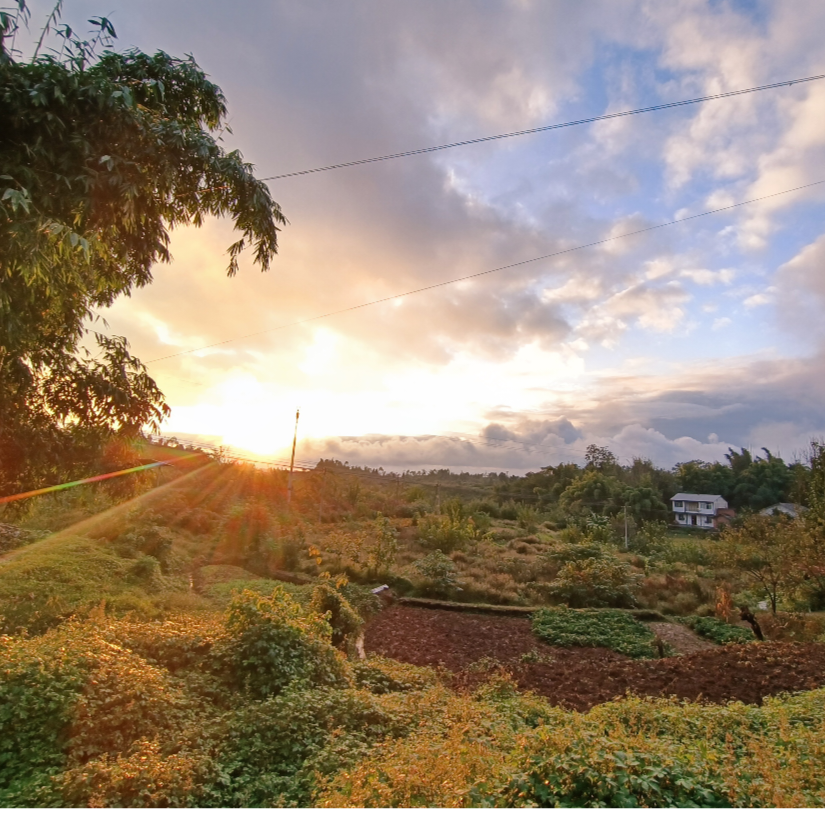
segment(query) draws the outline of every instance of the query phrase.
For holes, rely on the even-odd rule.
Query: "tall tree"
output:
[[[42,37],[34,56],[25,61],[11,46],[13,35],[26,18],[25,2],[18,0],[18,10],[0,15],[0,495],[9,488],[53,478],[67,446],[157,425],[168,410],[156,385],[122,339],[97,336],[102,360],[83,354],[79,346],[89,320],[118,297],[151,283],[153,264],[170,260],[170,232],[179,225],[201,225],[207,216],[230,216],[240,236],[229,248],[228,275],[237,273],[240,253],[251,246],[255,263],[266,270],[277,251],[277,233],[286,218],[238,151],[225,151],[217,134],[224,127],[227,111],[224,96],[190,57],[179,59],[160,52],[150,56],[134,49],[121,54],[109,50],[116,33],[108,19],[93,18],[93,39],[83,41],[67,26],[58,26],[59,2],[46,25],[58,35],[60,50],[44,54]]]

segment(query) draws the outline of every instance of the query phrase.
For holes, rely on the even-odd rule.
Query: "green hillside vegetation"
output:
[[[279,586],[267,597],[241,592],[225,617],[186,617],[158,623],[107,619],[102,613],[61,625],[37,637],[4,637],[0,643],[0,743],[0,802],[16,806],[256,806],[267,805],[370,806],[821,806],[825,785],[820,766],[825,753],[825,690],[765,702],[764,706],[708,706],[627,698],[581,714],[552,707],[540,698],[519,692],[505,674],[494,677],[471,695],[455,694],[431,671],[380,659],[352,663],[331,644],[332,629],[323,617],[302,608]]]
[[[822,689],[754,706],[708,706],[628,698],[576,714],[519,690],[505,672],[495,671],[472,695],[457,693],[436,672],[384,659],[358,660],[353,645],[362,624],[380,607],[368,588],[389,581],[398,593],[471,601],[540,607],[533,620],[536,635],[553,645],[602,646],[636,658],[656,656],[652,632],[632,614],[685,613],[695,631],[720,643],[754,637],[748,629],[695,613],[713,613],[718,588],[727,587],[737,600],[752,585],[747,569],[717,567],[716,541],[674,541],[668,534],[642,526],[638,552],[626,552],[591,516],[559,528],[541,517],[529,525],[488,515],[477,500],[421,504],[413,517],[393,515],[409,504],[405,488],[358,475],[358,496],[352,495],[353,475],[315,472],[297,476],[292,509],[285,506],[285,473],[211,462],[192,471],[167,467],[147,473],[136,494],[117,503],[103,485],[76,496],[79,516],[72,519],[56,493],[9,512],[17,523],[54,531],[50,537],[0,556],[4,633],[0,650],[0,799],[4,805],[210,806],[557,805],[821,805],[825,799],[819,763],[823,745]],[[553,586],[574,565],[577,600],[600,600],[617,582],[598,580],[605,560],[622,569],[637,610],[565,607]],[[414,563],[431,558],[433,523],[462,537],[439,565]],[[811,588],[802,577],[782,598],[802,600]],[[793,638],[816,638],[823,630],[811,613],[804,634]],[[771,625],[761,613],[769,638],[783,638],[782,622]],[[317,518],[319,495],[336,520]],[[293,575],[295,582],[276,582],[275,575]]]

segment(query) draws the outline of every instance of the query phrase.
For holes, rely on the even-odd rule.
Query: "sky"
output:
[[[287,220],[271,270],[261,273],[248,258],[235,278],[226,278],[226,249],[235,238],[231,224],[218,220],[174,231],[171,264],[154,267],[154,283],[104,310],[110,332],[125,335],[158,382],[173,410],[163,430],[280,459],[289,453],[296,407],[301,409],[298,458],[307,463],[323,457],[397,470],[433,467],[520,473],[563,461],[581,461],[588,443],[606,445],[625,462],[640,455],[665,468],[690,459],[721,460],[731,447],[766,448],[791,460],[825,430],[825,184],[765,198],[825,178],[825,80],[711,102],[379,163],[269,181]],[[213,0],[66,0],[63,20],[82,30],[86,17],[105,13],[118,29],[117,47],[191,55],[227,95],[231,132],[221,136],[227,149],[239,149],[261,177],[825,73],[825,4],[812,0],[757,2],[590,0],[585,3],[515,0],[396,2],[392,0],[243,0],[230,6]],[[311,322],[293,322],[757,198],[749,205]],[[34,26],[51,4],[32,3]]]

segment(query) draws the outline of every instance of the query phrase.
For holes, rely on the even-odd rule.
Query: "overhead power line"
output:
[[[603,121],[717,100],[824,79],[825,75],[815,75],[732,91],[629,110],[511,132],[453,142],[434,146],[334,164],[265,177],[260,180],[276,180],[328,171],[441,151],[448,149],[556,130]]]
[[[688,216],[579,245],[521,261],[496,267],[472,274],[455,278],[351,306],[335,310],[244,335],[148,360],[144,363],[154,363],[220,346],[264,334],[273,332],[399,299],[446,286],[564,255],[634,236],[730,210],[746,205],[820,185],[825,182],[825,179],[814,182]]]

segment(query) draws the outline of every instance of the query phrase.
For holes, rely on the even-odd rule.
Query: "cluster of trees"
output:
[[[741,571],[754,590],[769,603],[774,614],[780,601],[805,605],[815,610],[825,610],[825,445],[814,443],[811,448],[811,455],[804,491],[808,509],[795,519],[782,515],[769,517],[753,515],[741,521],[738,525],[725,529],[715,547],[716,562],[720,565]]]
[[[811,461],[797,461],[790,464],[763,448],[764,457],[754,456],[746,449],[728,451],[725,463],[695,461],[679,464],[671,471],[655,467],[649,459],[635,458],[630,465],[622,465],[608,448],[593,444],[587,448],[584,467],[574,463],[562,463],[495,485],[497,496],[532,497],[543,506],[559,505],[569,514],[579,514],[589,511],[605,515],[613,515],[626,506],[637,520],[668,519],[671,496],[679,492],[722,495],[737,510],[758,510],[780,502],[807,503]]]

